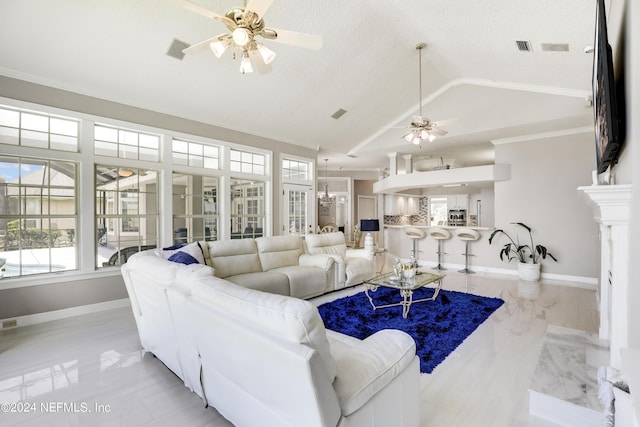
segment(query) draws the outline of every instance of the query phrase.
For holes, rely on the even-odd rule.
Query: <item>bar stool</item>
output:
[[[465,267],[463,270],[459,270],[459,272],[467,274],[474,274],[475,272],[468,269],[469,261],[469,257],[476,255],[469,253],[469,246],[470,242],[480,240],[480,233],[475,230],[467,228],[462,228],[457,230],[456,229],[456,234],[459,239],[465,242],[465,251],[463,254],[465,257]]]
[[[445,255],[444,248],[444,240],[447,240],[451,238],[451,233],[446,229],[438,227],[434,227],[429,229],[428,233],[430,237],[438,241],[438,248],[437,252],[438,256],[438,265],[434,268],[437,270],[447,270],[442,265],[442,255]]]
[[[418,255],[419,251],[417,245],[417,240],[424,238],[427,234],[421,229],[413,227],[407,227],[404,231],[407,236],[413,241],[412,252],[413,257],[417,260],[419,258]]]

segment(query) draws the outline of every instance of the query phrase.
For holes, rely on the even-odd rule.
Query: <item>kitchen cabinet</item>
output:
[[[410,215],[418,215],[419,213],[419,197],[414,197],[408,196],[407,199],[407,214]]]
[[[453,209],[464,210],[468,210],[468,202],[469,198],[468,194],[460,194],[458,195],[451,195],[447,196],[447,207],[449,210]]]
[[[417,197],[407,196],[395,194],[384,194],[384,215],[417,215],[419,211],[419,198]]]

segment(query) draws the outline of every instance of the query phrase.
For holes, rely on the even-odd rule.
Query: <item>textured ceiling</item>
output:
[[[387,152],[394,151],[425,156],[453,156],[470,165],[492,162],[491,140],[592,125],[592,110],[584,101],[591,92],[592,55],[583,53],[585,46],[592,45],[596,2],[581,0],[488,0],[484,2],[420,0],[369,0],[365,2],[314,0],[276,0],[264,17],[267,26],[320,35],[324,42],[322,50],[308,50],[269,41],[264,43],[277,53],[271,74],[239,74],[239,61],[228,53],[219,60],[208,51],[179,60],[165,55],[174,38],[192,44],[226,31],[222,24],[189,11],[171,0],[1,0],[0,5],[0,70],[1,74],[303,146],[320,149],[318,159],[329,158],[330,169],[371,169],[388,166]],[[428,44],[423,53],[423,113],[433,120],[458,119],[446,128],[449,134],[419,148],[405,143],[401,137],[413,114],[418,113],[418,41]],[[222,14],[240,2],[219,0],[193,0],[202,6]],[[541,43],[568,43],[568,52],[542,51]],[[519,52],[515,40],[530,40],[534,52]],[[339,107],[348,111],[339,121],[330,117]]]

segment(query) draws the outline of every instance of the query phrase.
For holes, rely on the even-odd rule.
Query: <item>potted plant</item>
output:
[[[527,230],[530,239],[528,244],[521,244],[518,235],[515,240],[505,231],[501,229],[497,229],[493,231],[489,238],[490,245],[497,234],[504,234],[510,240],[502,248],[499,253],[500,259],[509,261],[518,260],[518,269],[520,280],[537,281],[540,277],[540,260],[544,260],[548,257],[557,262],[555,256],[550,253],[545,246],[539,244],[535,245],[533,240],[531,227],[521,222],[513,223]]]

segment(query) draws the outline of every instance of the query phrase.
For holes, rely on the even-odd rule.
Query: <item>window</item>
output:
[[[430,197],[429,200],[429,205],[431,224],[429,225],[446,225],[448,220],[447,201],[447,197]]]
[[[238,172],[261,175],[266,174],[265,165],[265,155],[232,149],[230,151],[230,170],[233,172]]]
[[[218,178],[178,173],[173,172],[172,199],[174,243],[186,243],[201,240],[217,240],[218,234]]]
[[[79,121],[74,119],[6,107],[0,107],[0,143],[55,150],[78,152]]]
[[[264,189],[265,183],[253,181],[236,179],[232,179],[231,190],[231,238],[245,238],[262,236],[264,227],[265,220]]]
[[[197,137],[174,138],[170,132],[141,125],[111,122],[105,118],[2,98],[0,109],[0,277],[16,278],[27,275],[62,273],[77,270],[82,274],[57,274],[50,282],[85,280],[84,275],[106,267],[122,264],[134,253],[166,243],[217,240],[223,235],[227,238],[260,236],[268,223],[265,199],[272,194],[266,189],[270,182],[271,151]],[[49,282],[49,276],[41,279],[1,281],[2,289],[26,286],[39,282]],[[289,166],[292,176],[301,176],[305,162],[297,160]],[[160,213],[160,201],[165,201],[166,210]],[[86,194],[81,181],[92,187]],[[168,236],[160,236],[160,230],[167,230]],[[226,195],[226,200],[220,201],[220,194]],[[84,254],[93,259],[87,263]],[[168,176],[169,182],[160,181]]]
[[[291,180],[292,181],[308,181],[311,179],[310,174],[311,167],[309,162],[305,161],[301,161],[290,159],[282,159],[282,173],[283,181]]]
[[[96,263],[97,267],[110,266],[123,264],[131,253],[144,249],[156,247],[158,243],[158,220],[159,222],[157,172],[153,170],[102,165],[95,165],[96,193],[96,228],[98,235]]]
[[[283,231],[292,234],[303,234],[309,231],[314,232],[315,212],[311,212],[309,202],[313,196],[313,169],[314,161],[307,159],[294,159],[290,157],[283,157],[281,162],[282,168],[283,196],[284,207],[283,211]]]
[[[95,154],[105,156],[140,160],[155,161],[159,161],[159,151],[160,137],[157,135],[148,134],[140,132],[122,129],[96,124],[94,127],[94,146]]]
[[[173,139],[172,144],[172,151],[173,163],[179,165],[183,165],[211,169],[219,169],[219,163],[220,151],[219,147],[207,145],[199,143],[185,141],[177,139]]]
[[[4,266],[4,276],[12,277],[77,269],[77,258],[75,237],[78,219],[77,210],[77,192],[76,185],[77,165],[72,162],[32,158],[0,156],[0,260]]]

